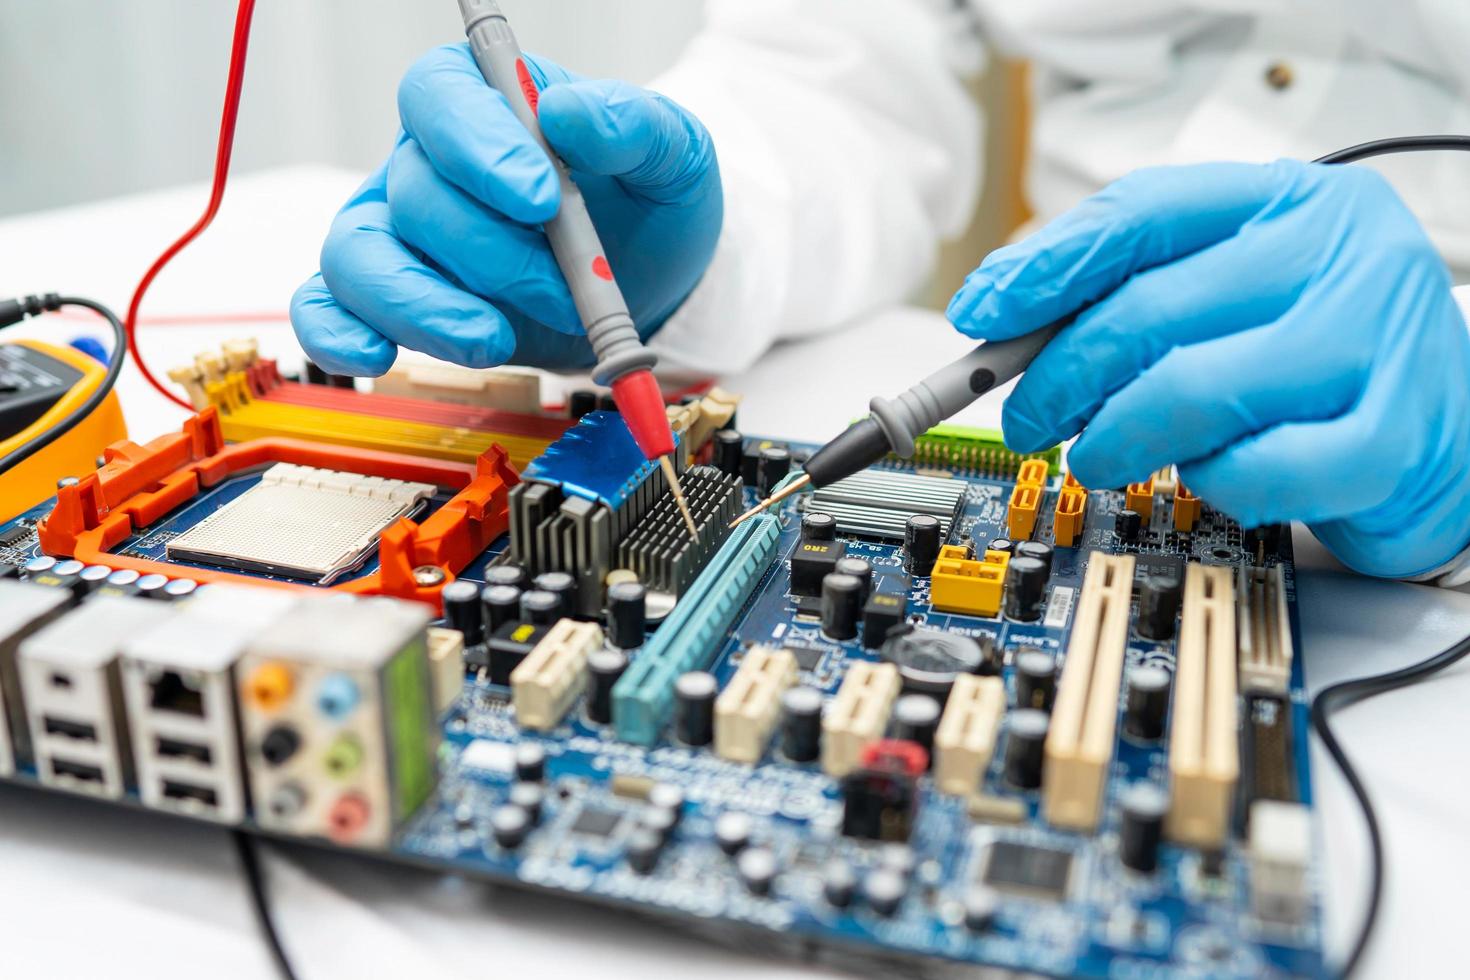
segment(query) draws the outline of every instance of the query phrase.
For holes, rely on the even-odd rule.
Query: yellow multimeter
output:
[[[106,374],[106,366],[78,350],[28,339],[0,342],[0,458],[59,423],[100,386]],[[0,476],[0,521],[7,521],[55,493],[56,481],[67,476],[79,476],[95,469],[97,458],[107,445],[126,438],[127,432],[115,390],[65,435]]]

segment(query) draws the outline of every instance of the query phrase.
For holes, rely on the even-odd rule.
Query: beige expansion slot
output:
[[[1238,777],[1235,609],[1232,568],[1190,564],[1186,573],[1181,624],[1177,644],[1174,700],[1171,716],[1169,767],[1172,783],[1171,806],[1166,823],[1167,834],[1175,841],[1194,846],[1212,848],[1224,843],[1228,828],[1231,794]]]
[[[1129,627],[1135,560],[1132,555],[1107,555],[1095,551],[1090,554],[1045,745],[1043,808],[1047,820],[1055,826],[1086,830],[1094,830],[1099,823],[1105,779],[1114,749],[1119,693]]]
[[[934,739],[935,760],[934,773],[935,781],[943,792],[967,797],[978,791],[985,770],[991,761],[1005,705],[1004,683],[999,677],[960,674],[955,681]]]
[[[840,777],[856,768],[865,745],[882,737],[901,685],[897,668],[893,665],[861,661],[850,664],[842,684],[823,721],[822,767],[830,775]]]
[[[563,619],[558,621],[512,672],[510,678],[513,702],[518,722],[522,727],[547,731],[558,725],[585,686],[587,655],[602,643],[602,630],[596,624]]]
[[[721,757],[735,762],[752,763],[759,761],[779,717],[781,695],[796,681],[797,667],[794,655],[788,650],[755,645],[746,652],[739,668],[717,700],[715,707],[715,751]]]
[[[1239,679],[1242,690],[1247,693],[1266,693],[1281,696],[1288,695],[1293,655],[1293,648],[1282,566],[1276,565],[1268,568],[1256,567],[1240,569],[1237,581],[1237,621],[1239,652]]]

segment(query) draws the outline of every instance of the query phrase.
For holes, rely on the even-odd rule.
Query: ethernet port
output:
[[[153,710],[169,712],[202,718],[204,710],[201,679],[195,674],[185,674],[165,669],[149,678],[150,706]]]

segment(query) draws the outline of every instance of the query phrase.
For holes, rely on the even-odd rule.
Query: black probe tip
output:
[[[842,433],[824,445],[807,460],[803,467],[815,488],[825,486],[851,475],[879,461],[893,449],[881,425],[871,418],[866,418],[852,424]]]

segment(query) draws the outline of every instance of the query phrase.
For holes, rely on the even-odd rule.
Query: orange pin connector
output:
[[[1202,507],[1202,501],[1190,492],[1181,481],[1176,487],[1174,502],[1173,520],[1176,530],[1185,533],[1192,532],[1201,515]]]
[[[1151,519],[1153,504],[1154,482],[1151,476],[1147,481],[1129,484],[1126,490],[1126,508],[1140,514],[1145,525]]]

